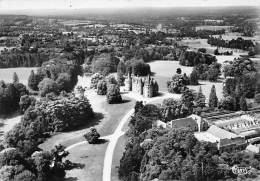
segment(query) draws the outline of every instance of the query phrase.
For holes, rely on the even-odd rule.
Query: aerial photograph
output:
[[[0,0],[0,181],[260,181],[260,0]]]

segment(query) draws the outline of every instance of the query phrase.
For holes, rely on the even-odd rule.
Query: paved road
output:
[[[101,137],[101,139],[105,139],[109,141],[105,154],[104,162],[103,167],[103,181],[111,181],[111,174],[112,168],[113,154],[117,143],[119,138],[126,133],[123,131],[122,130],[123,127],[134,113],[134,109],[131,109],[131,110],[127,112],[121,120],[119,124],[113,134],[103,137]],[[162,99],[168,98],[173,96],[172,94],[161,92],[164,95],[161,97],[156,97],[149,99],[142,99],[143,102],[150,103],[157,100]],[[76,147],[83,144],[87,143],[87,141],[81,141],[83,142],[76,143],[70,146],[65,149],[67,151]]]
[[[103,169],[103,181],[109,181],[111,180],[111,176],[112,164],[114,150],[116,146],[116,144],[118,140],[125,132],[122,131],[122,129],[124,125],[129,119],[133,114],[134,113],[134,109],[131,109],[122,119],[119,124],[115,131],[111,136],[110,138],[111,138],[106,150],[105,155]]]

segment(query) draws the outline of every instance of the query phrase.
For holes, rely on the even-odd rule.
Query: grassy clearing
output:
[[[4,80],[6,82],[12,82],[13,80],[13,76],[14,72],[16,72],[19,78],[19,82],[25,84],[23,85],[27,85],[28,81],[28,78],[31,72],[31,70],[37,71],[37,67],[20,67],[18,68],[10,68],[0,69],[0,80]]]
[[[65,181],[102,181],[102,176],[103,164],[106,148],[108,144],[109,143],[91,145],[87,143],[82,145],[81,145],[70,150],[70,155],[66,158],[68,159],[74,163],[75,163],[79,164],[79,168],[77,168],[67,171]]]

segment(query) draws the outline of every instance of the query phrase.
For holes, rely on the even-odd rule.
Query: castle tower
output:
[[[127,91],[132,91],[132,78],[129,72],[128,75],[125,81],[125,87]]]
[[[144,97],[150,98],[153,97],[153,88],[151,78],[149,74],[145,81],[144,85],[143,94],[144,92]]]

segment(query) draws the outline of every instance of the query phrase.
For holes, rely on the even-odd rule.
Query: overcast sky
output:
[[[13,10],[18,9],[16,10],[29,9],[58,9],[81,8],[115,8],[136,7],[176,7],[183,6],[181,7],[190,6],[236,6],[260,6],[260,0],[4,0],[0,0],[0,10]],[[70,1],[71,1],[72,7],[70,7]]]

